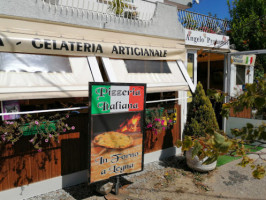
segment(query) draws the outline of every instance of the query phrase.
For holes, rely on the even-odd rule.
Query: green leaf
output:
[[[207,160],[202,163],[205,165],[207,165],[212,163],[216,161],[218,157],[217,155],[213,155],[213,156],[208,158]]]
[[[229,151],[232,144],[232,142],[230,141],[226,142],[225,142],[219,146],[218,150],[222,153],[227,153]]]
[[[214,141],[219,145],[220,145],[225,142],[225,137],[217,132],[214,132]]]
[[[179,149],[183,144],[181,140],[177,140],[175,144]]]
[[[191,137],[189,136],[185,136],[185,138],[183,142],[182,151],[187,151],[193,146],[193,142]]]
[[[253,124],[249,123],[247,123],[246,126],[248,129],[253,129],[254,128]]]
[[[199,152],[202,148],[202,146],[197,140],[194,144],[192,152],[192,158],[194,158]]]
[[[254,102],[256,107],[259,108],[263,107],[265,104],[265,97],[257,97],[256,99],[255,97],[255,102]]]
[[[252,174],[254,178],[261,179],[265,176],[266,172],[265,173],[265,168],[263,166],[259,165],[258,164],[256,170],[253,171]]]
[[[250,157],[244,156],[241,161],[242,162],[238,163],[239,166],[244,167],[245,167],[249,164],[253,163],[253,159],[248,158]]]

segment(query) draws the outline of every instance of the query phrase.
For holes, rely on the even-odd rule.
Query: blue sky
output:
[[[210,12],[214,15],[215,14],[217,14],[217,17],[221,19],[226,19],[224,18],[230,19],[229,11],[228,8],[227,4],[227,0],[198,0],[201,2],[198,4],[193,4],[192,8],[186,9],[189,11],[190,11],[202,14],[208,15],[208,12]],[[232,2],[232,0],[229,1]]]

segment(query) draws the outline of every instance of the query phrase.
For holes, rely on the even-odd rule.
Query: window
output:
[[[186,69],[190,79],[192,80],[190,81],[194,84],[194,88],[195,88],[197,81],[197,73],[196,75],[197,69],[197,51],[195,50],[188,50],[187,55],[187,69]],[[189,90],[187,93],[187,98],[188,96],[187,101],[189,107],[189,103],[192,102],[192,94]]]
[[[245,66],[243,65],[236,65],[236,85],[244,85],[245,83],[245,76],[246,78],[245,71]]]
[[[181,61],[182,66],[181,67],[179,61],[167,61],[129,60],[103,58],[102,58],[105,70],[107,74],[108,81],[113,82],[141,83],[147,83],[147,93],[162,92],[166,92],[182,90],[190,90],[187,81],[186,81],[188,76],[185,68]],[[184,72],[187,76],[185,78]]]
[[[214,61],[210,62],[210,88],[215,89],[223,90],[223,83],[224,73],[223,75],[224,67],[224,61]]]
[[[15,72],[30,72],[34,73],[41,72],[46,72],[50,73],[55,72],[61,72],[70,73],[72,72],[70,64],[68,57],[57,56],[41,55],[24,54],[16,53],[5,53],[1,52],[0,55],[0,71]]]
[[[97,62],[95,57],[75,57],[55,56],[12,53],[0,53],[0,100],[4,101],[7,100],[36,99],[57,98],[88,97],[88,83],[98,79],[93,78],[90,67],[95,67]]]
[[[168,65],[166,61],[159,61],[141,60],[125,60],[125,63],[128,73],[171,73],[171,72]]]
[[[195,62],[194,64],[195,60],[194,57],[195,57],[194,53],[188,53],[187,56],[187,70],[190,77],[193,83],[194,81],[194,68]]]
[[[245,84],[249,83],[253,83],[254,75],[254,66],[244,65],[239,65],[231,64],[231,68],[230,83],[230,96],[235,97],[243,93],[244,87]]]

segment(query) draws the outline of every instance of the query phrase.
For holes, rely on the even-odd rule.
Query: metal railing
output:
[[[42,3],[43,7],[48,7],[51,11],[58,12],[63,12],[70,15],[79,15],[89,18],[93,20],[95,19],[105,21],[128,22],[135,22],[141,24],[146,24],[144,25],[150,24],[153,18],[156,8],[156,4],[152,2],[144,0],[35,0],[39,3]]]
[[[228,21],[220,19],[214,17],[196,13],[188,11],[182,10],[178,10],[178,15],[179,21],[183,26],[183,27],[187,29],[200,31],[209,33],[213,33],[225,35],[227,33],[225,32],[229,30],[229,25]]]

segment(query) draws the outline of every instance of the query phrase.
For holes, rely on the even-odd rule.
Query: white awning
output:
[[[180,66],[178,62],[174,61],[145,61],[127,60],[106,58],[102,58],[105,70],[106,70],[108,78],[110,82],[116,82],[139,83],[147,83],[147,93],[161,92],[176,91],[180,90],[182,91],[189,90],[190,86],[192,86],[191,90],[194,91],[194,86],[191,81],[188,75],[186,70]],[[192,85],[186,82],[188,77]]]
[[[6,55],[6,53],[0,53],[3,56],[0,56],[0,100],[36,99],[55,98],[80,97],[88,97],[88,82],[94,81],[89,65],[87,57],[66,57],[58,56],[36,55],[9,53],[11,55]],[[7,63],[5,59],[9,59]]]

